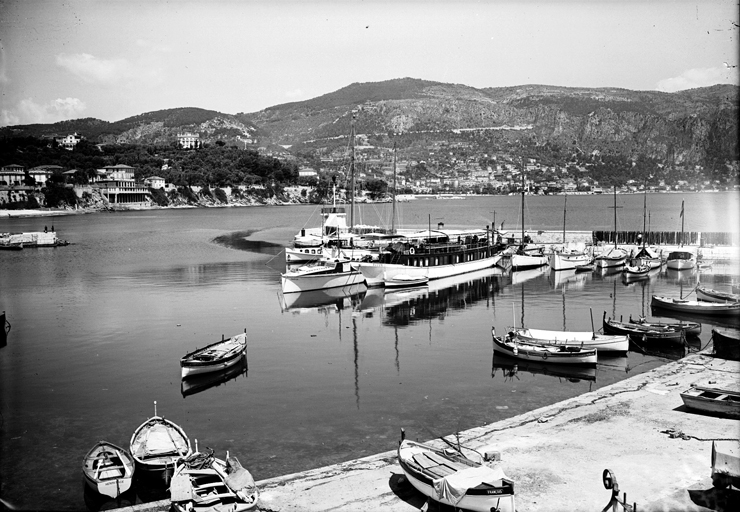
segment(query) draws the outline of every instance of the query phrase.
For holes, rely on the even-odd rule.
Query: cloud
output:
[[[86,83],[113,84],[122,80],[127,79],[131,76],[131,65],[124,59],[114,59],[108,60],[99,58],[86,53],[79,54],[58,54],[56,57],[56,64],[79,78]]]
[[[44,104],[37,103],[31,98],[21,100],[13,111],[4,109],[0,112],[0,126],[41,123],[52,123],[64,120],[79,118],[86,109],[86,105],[79,98],[59,98]]]
[[[711,68],[696,68],[688,70],[676,77],[660,80],[657,84],[655,89],[665,92],[674,92],[683,90],[720,84],[740,84],[740,80],[737,69],[724,66]]]
[[[304,95],[303,91],[300,89],[296,89],[291,91],[287,91],[285,94],[287,97],[292,99],[297,98],[303,97]]]

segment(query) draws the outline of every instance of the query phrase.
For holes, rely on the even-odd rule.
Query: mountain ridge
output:
[[[272,144],[295,145],[346,137],[352,117],[356,111],[356,132],[371,135],[376,143],[387,143],[397,134],[426,137],[458,130],[471,131],[471,141],[481,137],[475,131],[498,130],[497,136],[512,141],[524,136],[566,148],[574,146],[585,152],[603,151],[628,155],[643,155],[676,164],[704,165],[710,160],[738,160],[738,101],[740,86],[722,84],[671,93],[655,91],[637,91],[614,87],[589,88],[531,84],[493,88],[477,88],[462,84],[452,84],[407,77],[377,82],[353,83],[332,92],[306,100],[275,105],[255,112],[230,114],[196,107],[182,107],[144,113],[114,122],[87,118],[44,125],[40,124],[0,128],[0,137],[21,136],[52,137],[75,131],[98,143],[172,144],[180,131],[198,132],[204,143],[240,144],[257,139],[261,146]]]

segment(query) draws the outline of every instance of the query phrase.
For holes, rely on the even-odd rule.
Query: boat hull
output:
[[[321,246],[305,247],[285,248],[285,259],[287,263],[292,263],[316,261],[322,258],[323,254],[323,250]]]
[[[720,358],[738,361],[740,360],[740,330],[729,328],[714,328],[712,331],[712,338],[715,356]]]
[[[608,334],[623,335],[635,342],[639,343],[644,342],[667,342],[683,344],[685,334],[681,329],[662,328],[651,328],[636,324],[621,322],[605,318],[603,321],[603,332]]]
[[[384,284],[386,288],[406,288],[413,287],[424,286],[428,284],[428,279],[426,276],[413,278],[407,275],[398,275],[391,279],[385,279]]]
[[[696,294],[698,299],[711,302],[735,302],[740,301],[740,295],[732,293],[720,291],[704,287],[700,285],[696,287]]]
[[[398,461],[406,477],[413,487],[426,496],[437,502],[454,507],[458,509],[481,512],[489,512],[494,509],[503,512],[515,512],[514,486],[512,482],[502,478],[502,486],[479,486],[468,489],[460,499],[456,501],[446,493],[438,493],[434,486],[442,479],[438,474],[439,480],[424,473],[419,467],[415,467],[409,452],[415,449],[420,453],[426,453],[436,455],[437,460],[446,460],[445,456],[439,457],[440,452],[424,445],[407,441],[402,441],[398,449]],[[467,465],[472,469],[485,466],[471,462]]]
[[[740,302],[730,302],[724,303],[701,301],[690,301],[652,295],[651,306],[668,310],[682,312],[704,315],[729,316],[740,316]]]
[[[130,441],[130,452],[136,464],[136,468],[151,474],[162,474],[166,471],[173,471],[175,463],[179,458],[189,456],[192,452],[189,439],[181,427],[170,421],[158,416],[153,416],[140,425],[133,434]]]
[[[86,484],[92,491],[115,499],[131,487],[135,466],[133,457],[124,449],[102,440],[88,452],[83,461],[83,474]],[[105,452],[105,458],[101,458]]]
[[[734,418],[740,418],[740,392],[724,390],[716,388],[702,387],[694,387],[680,394],[685,406],[690,409],[701,412],[726,416]]]
[[[244,333],[225,340],[220,341],[186,355],[181,360],[181,377],[184,378],[207,373],[220,372],[225,370],[239,363],[246,351],[247,345],[247,335]],[[202,359],[197,356],[200,354],[206,354],[210,351],[218,350],[219,346],[224,346],[227,351],[214,359],[207,357]]]
[[[368,287],[384,285],[386,279],[392,279],[399,275],[407,275],[413,278],[426,278],[433,280],[467,273],[494,267],[500,260],[501,256],[499,254],[481,259],[451,264],[423,267],[419,267],[395,264],[381,263],[360,263],[359,269]]]
[[[282,289],[283,293],[292,293],[326,289],[355,285],[363,283],[365,279],[360,271],[354,271],[341,272],[330,274],[307,275],[287,277],[284,275],[281,279]]]
[[[532,361],[545,362],[553,364],[586,365],[591,365],[595,366],[597,363],[597,349],[581,349],[577,347],[569,346],[556,346],[535,344],[518,341],[514,342],[506,339],[495,336],[495,332],[492,329],[493,348],[495,352],[526,361]]]
[[[519,271],[542,267],[543,266],[548,264],[548,257],[544,255],[513,254],[511,257],[511,268],[515,271]]]
[[[574,269],[578,266],[589,264],[591,261],[591,257],[585,253],[569,253],[555,252],[550,255],[549,261],[551,269],[555,271],[567,270]]]
[[[588,331],[581,332],[575,331],[555,331],[521,328],[512,330],[518,339],[522,340],[523,342],[571,346],[581,346],[588,349],[597,349],[599,353],[625,353],[629,351],[629,340],[628,336],[622,335],[604,335],[598,334]]]

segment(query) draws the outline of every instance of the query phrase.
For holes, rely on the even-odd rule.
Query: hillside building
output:
[[[179,147],[183,149],[194,149],[200,147],[200,141],[199,134],[195,134],[188,132],[180,133],[177,135]]]

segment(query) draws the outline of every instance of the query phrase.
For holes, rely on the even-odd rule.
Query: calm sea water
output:
[[[402,426],[412,438],[427,439],[494,422],[613,383],[682,356],[684,351],[673,349],[602,360],[595,371],[562,373],[546,366],[523,366],[493,357],[490,327],[502,332],[513,323],[548,329],[589,330],[600,325],[602,316],[650,315],[650,294],[688,295],[698,280],[722,289],[738,278],[737,263],[716,264],[704,273],[657,272],[647,280],[626,284],[619,275],[552,273],[546,270],[508,274],[492,270],[431,283],[428,289],[389,293],[357,287],[332,293],[282,297],[278,278],[285,265],[282,248],[299,228],[318,224],[318,209],[310,206],[168,210],[0,220],[0,232],[41,230],[51,225],[73,245],[58,248],[0,252],[0,304],[12,326],[6,346],[0,349],[0,497],[23,509],[75,510],[111,506],[82,493],[81,459],[97,441],[106,440],[127,448],[132,432],[156,411],[181,425],[192,439],[224,456],[227,449],[259,480],[394,449]],[[494,219],[512,228],[519,223],[519,197],[493,197],[461,200],[421,200],[401,205],[400,225],[484,226]],[[652,230],[680,230],[681,199],[685,199],[686,230],[737,231],[739,194],[648,195]],[[182,386],[178,359],[190,350],[246,329],[249,337],[247,364],[224,382],[201,380]],[[567,229],[610,229],[613,223],[612,196],[568,196]],[[524,223],[531,228],[562,229],[564,197],[527,197]],[[643,196],[618,196],[618,229],[642,229]],[[141,483],[120,504],[153,500],[165,495],[162,487]],[[356,221],[374,224],[389,217],[390,205],[363,205]],[[718,319],[708,321],[694,347],[705,346]]]

